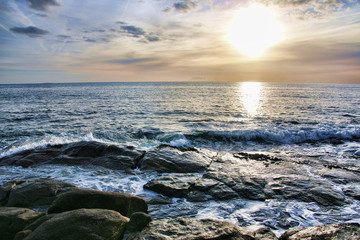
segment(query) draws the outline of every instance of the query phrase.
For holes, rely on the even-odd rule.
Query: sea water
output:
[[[290,159],[317,159],[328,162],[345,164],[354,169],[360,170],[360,85],[331,85],[241,82],[237,83],[84,83],[0,85],[0,158],[27,149],[55,144],[68,143],[80,141],[96,141],[120,145],[128,144],[148,151],[160,144],[168,144],[176,146],[193,147],[219,152],[257,152],[274,153]],[[283,231],[278,219],[283,217],[288,225],[295,221],[297,226],[308,226],[326,223],[355,221],[360,222],[360,203],[356,201],[343,207],[324,208],[313,203],[270,200],[263,202],[240,200],[222,202],[190,203],[183,199],[173,199],[175,208],[182,214],[188,217],[225,219],[241,226],[269,226],[278,231]],[[82,187],[107,191],[120,191],[142,196],[155,194],[142,189],[143,185],[155,175],[138,172],[131,176],[119,171],[89,166],[48,166],[28,168],[14,167],[0,167],[0,183],[19,178],[48,177],[74,183]],[[159,217],[168,217],[165,209],[157,209]]]

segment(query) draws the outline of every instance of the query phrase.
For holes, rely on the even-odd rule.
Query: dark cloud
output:
[[[161,39],[157,36],[153,36],[149,35],[145,37],[147,38],[146,39],[151,42],[161,41],[159,40]]]
[[[122,21],[117,21],[116,23],[121,25],[125,25],[126,23]]]
[[[8,29],[11,31],[15,33],[27,35],[27,36],[32,38],[39,37],[40,37],[49,33],[48,31],[32,26],[28,26],[30,27],[15,27]]]
[[[42,11],[46,11],[50,8],[48,7],[56,6],[60,6],[60,2],[59,4],[57,0],[27,0],[28,3],[30,7],[36,10]]]
[[[152,61],[152,58],[130,58],[128,59],[119,59],[111,60],[107,61],[107,63],[120,64],[125,65],[137,63],[144,62]]]
[[[135,26],[129,25],[124,25],[126,26],[121,26],[121,29],[125,31],[125,32],[134,36],[134,37],[138,37],[144,35],[145,33],[143,29]]]
[[[55,37],[58,37],[60,39],[65,39],[63,40],[67,39],[71,39],[71,36],[67,35],[58,35]]]
[[[174,10],[180,13],[187,13],[197,8],[198,6],[198,4],[196,2],[192,1],[178,1],[180,2],[176,2],[171,6],[173,7],[168,7],[163,10],[165,12],[172,12],[170,11]]]

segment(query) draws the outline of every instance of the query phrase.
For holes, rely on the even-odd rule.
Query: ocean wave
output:
[[[211,141],[220,142],[252,142],[268,144],[294,144],[318,142],[318,141],[322,142],[337,143],[348,140],[353,140],[357,141],[360,140],[360,129],[350,129],[346,130],[334,129],[302,129],[282,130],[272,129],[274,130],[264,129],[256,129],[254,130],[221,131],[199,131],[185,135],[186,138],[192,141],[197,142]]]
[[[26,141],[19,144],[15,144],[8,146],[0,151],[0,159],[6,156],[7,156],[20,152],[27,150],[38,148],[44,148],[48,146],[52,146],[56,145],[65,144],[82,141],[93,141],[104,142],[103,140],[95,138],[92,133],[88,133],[88,134],[81,136],[77,135],[77,136],[69,134],[61,134],[57,136],[53,135],[51,135],[47,136],[42,139],[37,141],[33,139],[30,139]]]
[[[25,140],[10,144],[0,150],[0,158],[26,150],[54,145],[65,144],[82,141],[93,141],[118,145],[130,145],[147,150],[151,149],[159,145],[164,144],[180,147],[194,147],[211,149],[215,151],[223,148],[228,149],[229,146],[244,146],[257,144],[259,146],[291,144],[314,143],[323,143],[338,144],[347,141],[351,141],[360,142],[360,128],[326,128],[322,129],[310,128],[304,128],[282,129],[277,128],[269,129],[254,129],[230,131],[219,131],[209,130],[182,132],[166,132],[156,128],[150,128],[138,129],[130,128],[123,129],[116,131],[93,132],[81,134],[69,134],[65,133],[54,135],[50,135],[33,137],[29,137]]]

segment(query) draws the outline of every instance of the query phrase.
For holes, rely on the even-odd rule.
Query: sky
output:
[[[161,81],[165,82],[180,81],[217,81],[221,82],[236,81],[307,83],[345,83],[360,84],[360,0],[211,0],[83,0],[79,1],[67,0],[0,0],[0,84],[23,83],[82,82],[100,82]]]

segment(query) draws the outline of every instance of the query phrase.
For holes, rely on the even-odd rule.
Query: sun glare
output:
[[[242,82],[240,86],[239,87],[240,100],[242,104],[244,109],[247,113],[249,116],[253,116],[257,115],[258,109],[260,108],[262,96],[262,88],[263,88],[261,83],[259,82]]]
[[[242,54],[251,58],[257,58],[263,55],[264,52],[270,47],[278,43],[282,37],[282,27],[276,19],[276,13],[271,8],[260,5],[254,5],[247,8],[242,8],[231,22],[227,30],[227,40]]]

